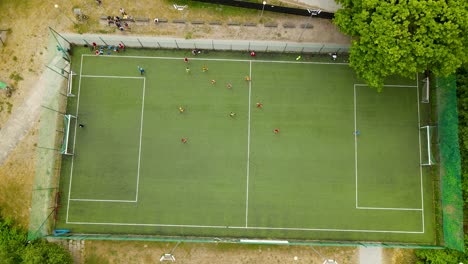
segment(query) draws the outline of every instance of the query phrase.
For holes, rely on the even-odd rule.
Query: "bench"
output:
[[[243,26],[250,27],[254,27],[258,24],[251,22],[246,22],[248,23],[244,23]]]
[[[186,22],[186,20],[184,19],[176,19],[172,20],[172,23],[181,24],[185,24]]]
[[[274,28],[278,27],[278,24],[276,23],[267,23],[263,25],[265,26],[264,27]]]

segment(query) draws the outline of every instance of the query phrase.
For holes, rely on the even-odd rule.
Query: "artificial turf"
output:
[[[62,209],[57,227],[85,233],[109,233],[228,237],[243,237],[314,240],[367,240],[431,244],[435,239],[431,181],[425,170],[421,175],[419,158],[418,103],[416,87],[386,87],[381,94],[367,87],[353,85],[361,82],[346,64],[319,64],[264,61],[258,59],[225,60],[212,54],[183,61],[184,53],[169,53],[170,58],[153,58],[150,51],[127,53],[149,57],[101,56],[80,56],[77,50],[72,67],[79,75],[75,77],[74,89],[80,96],[69,100],[68,113],[76,114],[85,127],[76,129],[75,156],[64,158],[61,177]],[[395,79],[393,83],[415,86],[416,81]],[[136,66],[145,68],[145,75],[141,76]],[[355,123],[361,134],[355,138]],[[245,76],[251,76],[251,82],[245,81]],[[209,67],[207,72],[202,71],[203,66]],[[264,105],[260,108],[255,107],[258,102]],[[186,110],[181,114],[178,107]]]

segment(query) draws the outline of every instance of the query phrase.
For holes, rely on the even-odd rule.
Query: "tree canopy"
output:
[[[70,254],[62,247],[53,243],[49,243],[44,240],[37,240],[30,242],[27,241],[27,236],[26,232],[20,229],[16,228],[11,220],[5,220],[0,217],[0,264],[15,264],[19,263],[24,264],[70,264],[74,262]]]
[[[335,14],[334,21],[341,31],[353,37],[350,52],[350,66],[355,69],[358,75],[373,87],[381,88],[386,76],[399,75],[414,78],[415,74],[429,70],[437,76],[446,76],[455,72],[463,63],[468,61],[468,1],[464,0],[336,0],[344,7]]]

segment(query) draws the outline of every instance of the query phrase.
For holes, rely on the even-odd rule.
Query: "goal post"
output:
[[[422,80],[423,84],[423,85],[421,93],[421,102],[424,103],[429,103],[430,101],[430,84],[429,77],[427,77]]]
[[[71,127],[74,127],[76,124],[76,117],[72,115],[64,115],[64,129],[62,145],[61,150],[61,154],[68,155],[73,155],[73,151],[69,146]]]
[[[73,76],[76,75],[73,71],[70,71],[68,75],[67,88],[67,96],[70,97],[74,97],[75,95],[75,93],[74,95],[72,91],[73,85]]]
[[[427,126],[429,125],[420,127],[421,143],[421,155],[422,153],[421,162],[421,166],[430,166],[436,164],[436,161],[432,153],[432,138],[434,135],[433,130],[436,126]]]

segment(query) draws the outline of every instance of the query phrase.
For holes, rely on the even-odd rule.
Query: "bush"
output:
[[[5,220],[0,217],[0,264],[15,264],[19,263],[26,264],[72,264],[73,260],[70,254],[65,249],[58,245],[42,240],[37,240],[30,242],[27,239],[26,231],[16,228],[11,220]]]

